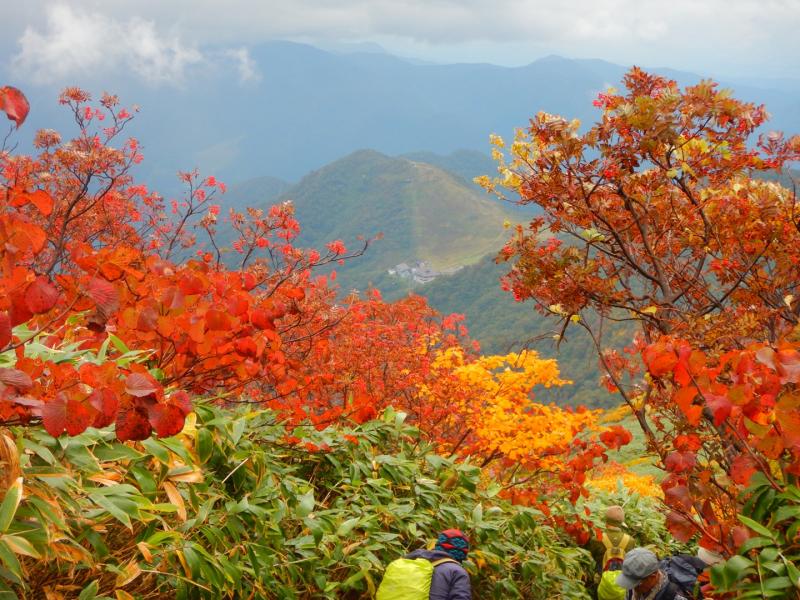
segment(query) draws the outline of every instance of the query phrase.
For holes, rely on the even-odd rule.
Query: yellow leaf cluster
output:
[[[582,431],[593,426],[599,415],[598,411],[575,412],[552,405],[544,405],[534,401],[534,388],[539,385],[546,388],[572,383],[560,378],[557,362],[552,359],[542,359],[535,351],[528,351],[467,359],[460,348],[450,348],[439,353],[433,362],[432,368],[443,375],[435,380],[440,384],[426,387],[423,391],[431,403],[449,402],[458,413],[465,417],[465,425],[476,438],[468,450],[486,456],[499,455],[529,467],[546,468],[562,461],[573,439]]]
[[[656,482],[653,476],[637,474],[630,470],[624,465],[615,462],[611,462],[595,470],[586,482],[587,487],[612,493],[616,492],[620,483],[628,491],[647,497],[663,498],[663,493],[661,488]]]

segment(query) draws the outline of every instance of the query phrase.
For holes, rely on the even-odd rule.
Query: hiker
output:
[[[434,550],[430,551],[422,549],[413,551],[404,558],[396,560],[389,564],[377,593],[376,600],[472,600],[469,575],[460,564],[466,559],[470,544],[464,533],[457,529],[449,529],[439,533]]]
[[[698,600],[702,599],[703,587],[708,581],[708,574],[703,575],[710,567],[725,561],[724,557],[718,553],[699,546],[696,556],[685,554],[677,554],[664,559],[660,564],[660,570],[666,573],[670,581],[677,585],[685,596],[692,600]]]
[[[604,530],[601,536],[590,541],[587,547],[595,561],[599,581],[595,591],[597,600],[623,600],[626,591],[615,584],[617,573],[621,570],[624,557],[628,551],[635,547],[636,543],[632,536],[624,532],[622,528],[627,527],[623,508],[615,505],[607,508],[604,518],[605,524]]]
[[[626,590],[625,600],[690,600],[689,596],[676,584],[670,579],[665,571],[661,569],[659,560],[653,552],[645,548],[639,547],[629,550],[624,559],[621,572],[616,579],[616,584]]]

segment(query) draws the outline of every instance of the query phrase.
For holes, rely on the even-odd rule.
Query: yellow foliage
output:
[[[604,423],[619,423],[632,414],[631,408],[626,404],[621,404],[615,408],[605,411],[600,420]]]
[[[620,481],[624,488],[631,492],[637,493],[641,496],[663,498],[663,493],[661,488],[656,482],[653,476],[635,474],[625,466],[615,462],[611,462],[595,470],[586,482],[587,487],[608,492],[615,492]]]
[[[546,388],[572,383],[560,378],[557,362],[552,359],[543,359],[534,351],[467,359],[460,348],[450,348],[438,353],[431,368],[443,376],[435,378],[437,385],[425,387],[422,391],[431,403],[450,402],[457,413],[464,416],[466,428],[472,432],[474,439],[468,449],[486,456],[499,455],[530,467],[546,468],[561,462],[574,438],[582,431],[593,426],[601,411],[572,411],[552,405],[543,405],[534,401],[533,389],[540,384]]]

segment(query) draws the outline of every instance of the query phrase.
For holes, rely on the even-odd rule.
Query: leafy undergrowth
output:
[[[440,528],[459,527],[468,532],[475,545],[468,564],[476,598],[588,598],[580,578],[591,569],[588,554],[557,533],[538,510],[510,505],[496,496],[497,488],[481,486],[481,469],[434,454],[431,448],[419,442],[401,414],[388,410],[381,418],[351,429],[296,429],[290,433],[270,412],[201,407],[177,437],[124,443],[116,441],[112,431],[90,429],[77,437],[56,439],[37,428],[6,430],[4,436],[20,448],[19,477],[6,493],[0,512],[0,588],[24,598],[248,598],[302,599],[321,598],[369,598],[374,592],[386,563],[429,542]]]

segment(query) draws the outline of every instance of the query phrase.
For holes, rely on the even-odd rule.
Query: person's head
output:
[[[460,562],[466,559],[469,549],[469,541],[464,533],[457,529],[449,529],[441,532],[438,537],[435,547],[436,550],[446,552],[454,559]]]
[[[622,507],[615,505],[607,508],[604,519],[605,521],[606,529],[617,530],[627,526],[625,522],[625,514]]]
[[[646,548],[639,547],[633,549],[626,554],[623,561],[622,570],[616,581],[617,585],[627,590],[633,589],[639,595],[646,594],[651,591],[659,581],[659,561],[655,554]]]

